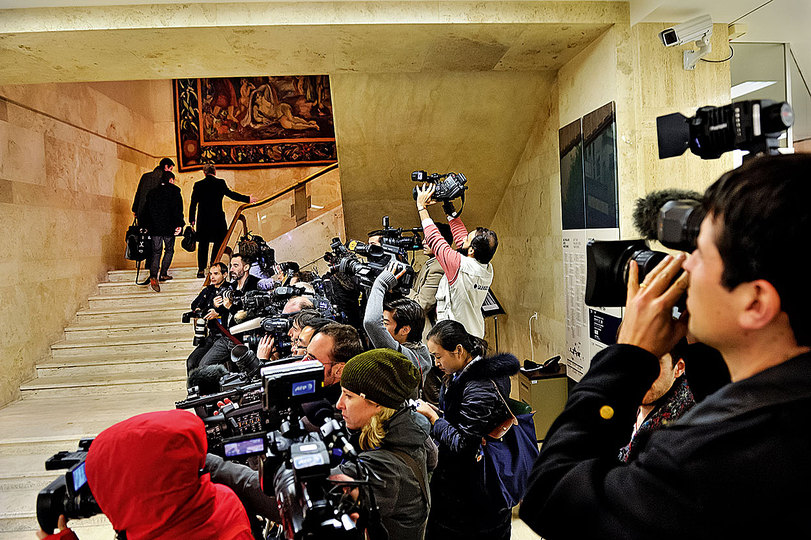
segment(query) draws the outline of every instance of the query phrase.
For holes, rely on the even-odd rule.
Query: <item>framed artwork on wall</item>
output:
[[[329,79],[326,75],[277,76],[194,79],[178,79],[174,81],[174,94],[176,139],[180,171],[197,170],[210,163],[224,169],[233,169],[326,164],[337,162],[337,158]]]

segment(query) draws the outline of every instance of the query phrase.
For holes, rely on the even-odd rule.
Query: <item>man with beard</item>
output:
[[[458,249],[454,251],[438,230],[426,209],[427,205],[433,204],[434,186],[425,184],[418,189],[416,205],[425,235],[425,240],[446,274],[441,278],[436,296],[437,302],[437,321],[446,320],[454,320],[463,324],[468,333],[480,338],[484,336],[484,321],[481,308],[493,279],[493,270],[491,262],[498,245],[498,240],[495,232],[480,226],[469,233],[459,217],[448,216],[449,224]]]

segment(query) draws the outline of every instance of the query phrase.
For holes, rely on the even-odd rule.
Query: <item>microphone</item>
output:
[[[228,374],[228,370],[224,366],[217,364],[205,366],[194,369],[188,374],[188,387],[198,386],[198,395],[207,395],[217,393],[221,391],[220,383],[220,379],[224,376]]]
[[[663,189],[665,190],[654,191],[641,198],[637,199],[633,215],[634,226],[643,237],[649,240],[659,240],[658,227],[660,210],[667,202],[675,200],[690,200],[700,203],[704,197],[701,194],[695,191],[682,190],[678,189]]]

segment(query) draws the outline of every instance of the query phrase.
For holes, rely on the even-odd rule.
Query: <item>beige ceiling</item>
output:
[[[330,74],[348,235],[358,237],[379,225],[382,214],[390,214],[394,226],[416,226],[409,176],[412,170],[464,172],[470,180],[471,196],[464,215],[471,224],[489,225],[537,117],[539,97],[549,90],[552,74],[616,22],[628,22],[628,5],[620,2],[342,2],[257,2],[234,4],[208,3],[0,10],[0,84],[165,79],[188,77],[305,74]]]

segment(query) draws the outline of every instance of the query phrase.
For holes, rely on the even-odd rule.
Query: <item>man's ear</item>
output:
[[[411,330],[411,326],[409,325],[402,325],[399,330],[396,331],[397,334],[406,337],[408,336]]]
[[[743,308],[740,312],[738,322],[743,329],[758,330],[770,324],[782,311],[781,299],[775,287],[769,282],[763,279],[759,279],[739,285]]]
[[[342,373],[343,370],[345,366],[345,362],[337,362],[333,364],[333,374],[336,379],[340,380]]]
[[[675,368],[675,378],[677,378],[683,375],[685,371],[685,363],[683,359],[679,359],[676,364],[674,370]]]

